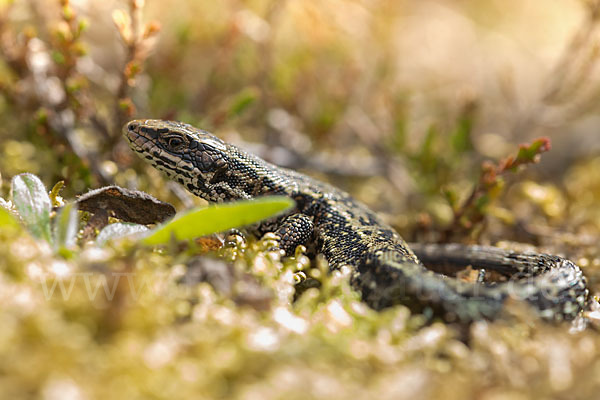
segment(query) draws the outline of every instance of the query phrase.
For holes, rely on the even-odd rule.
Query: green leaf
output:
[[[522,163],[527,162],[537,162],[536,156],[551,149],[551,144],[549,139],[545,137],[535,139],[531,144],[524,144],[519,146],[519,151],[517,155],[517,161]]]
[[[476,199],[475,206],[475,207],[481,214],[485,214],[485,208],[490,204],[491,200],[490,196],[487,194],[485,194]]]
[[[257,100],[260,94],[257,88],[251,87],[247,87],[238,93],[233,99],[231,104],[229,108],[229,116],[237,116],[241,114]]]
[[[13,202],[22,220],[27,228],[35,237],[44,239],[50,243],[52,242],[51,234],[50,221],[51,201],[43,184],[37,176],[29,173],[24,173],[14,177],[12,181],[12,192]]]
[[[442,188],[442,193],[444,197],[452,209],[454,210],[458,207],[459,196],[456,190],[447,186],[443,187]]]
[[[473,146],[471,139],[472,125],[472,121],[469,117],[465,116],[459,120],[457,127],[451,135],[450,140],[453,149],[455,154],[460,155],[472,150]]]
[[[247,200],[210,206],[191,210],[165,224],[158,227],[147,237],[142,242],[148,245],[165,244],[173,237],[178,240],[187,240],[255,223],[283,212],[291,208],[295,205],[294,201],[286,197],[278,196],[270,196],[252,200]]]
[[[76,203],[69,203],[60,209],[54,221],[53,240],[56,251],[72,248],[75,245],[79,222]]]
[[[431,125],[428,130],[421,146],[417,155],[417,160],[421,168],[426,172],[434,172],[439,162],[438,157],[436,150],[436,146],[439,141],[440,136],[438,131],[435,125]]]
[[[398,152],[402,152],[406,150],[407,136],[407,121],[401,116],[394,120],[394,127],[393,132],[392,143],[394,150]]]
[[[20,226],[18,222],[11,213],[10,211],[5,208],[1,206],[0,207],[0,228],[5,227],[16,228]]]
[[[96,239],[96,243],[98,246],[102,246],[106,244],[109,240],[113,240],[122,238],[128,236],[145,232],[149,230],[146,226],[138,224],[130,223],[114,223],[105,227],[98,235]]]
[[[53,51],[51,54],[52,58],[54,61],[56,63],[60,65],[61,65],[65,64],[65,57],[61,52],[57,51]]]

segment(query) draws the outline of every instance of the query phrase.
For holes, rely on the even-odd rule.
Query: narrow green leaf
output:
[[[51,201],[43,184],[37,176],[29,173],[24,173],[14,177],[12,181],[12,192],[13,202],[22,220],[28,229],[35,237],[44,239],[50,243],[52,243],[50,221]]]
[[[436,146],[439,141],[439,132],[435,125],[431,125],[428,130],[421,146],[417,155],[417,161],[422,169],[426,172],[431,172],[435,171],[438,164],[439,163],[438,154],[436,151]]]
[[[75,245],[79,222],[76,204],[70,203],[62,207],[54,220],[53,239],[56,252],[58,250],[71,248]]]
[[[442,193],[444,196],[446,200],[452,209],[456,209],[458,205],[459,198],[458,193],[454,189],[447,186],[446,186],[442,188]]]
[[[407,120],[402,116],[398,116],[394,121],[394,127],[393,131],[392,144],[395,151],[399,152],[403,152],[406,150],[407,136]]]
[[[480,213],[485,214],[485,209],[489,204],[491,202],[491,198],[487,193],[476,199],[475,206],[475,207]]]
[[[157,228],[147,237],[143,241],[146,245],[167,244],[173,237],[179,240],[187,240],[255,223],[283,212],[294,206],[294,201],[286,197],[278,196],[271,196],[257,199],[214,205],[198,209],[193,209]]]
[[[98,235],[96,239],[96,244],[99,246],[104,246],[109,240],[113,240],[122,238],[127,236],[145,232],[149,230],[146,226],[138,224],[128,223],[114,223],[105,227]]]

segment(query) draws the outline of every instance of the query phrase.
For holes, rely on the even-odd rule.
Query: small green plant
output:
[[[224,204],[198,208],[193,209],[154,229],[148,236],[143,239],[143,243],[150,245],[164,244],[169,242],[173,236],[179,240],[187,240],[252,224],[279,214],[289,209],[294,205],[294,201],[286,197],[278,196],[272,196],[251,200],[247,200]]]
[[[165,244],[174,238],[178,240],[188,240],[252,224],[274,216],[291,208],[294,204],[293,200],[279,196],[271,196],[258,199],[192,209],[165,223],[158,226],[146,234],[142,242],[146,245],[154,245]],[[52,200],[44,185],[38,177],[28,172],[14,177],[12,181],[12,201],[21,221],[34,237],[47,241],[57,253],[68,256],[75,245],[79,227],[79,220],[76,203],[68,203],[63,206],[53,215]],[[96,244],[101,245],[111,240],[148,231],[147,226],[131,223],[114,223],[105,227],[97,237]],[[7,209],[1,207],[0,218],[0,226],[17,224],[15,220]],[[57,189],[52,191],[52,197],[56,198]]]
[[[52,219],[52,202],[44,185],[38,177],[29,173],[24,173],[13,177],[11,185],[12,199],[14,206],[26,228],[37,238],[47,241],[56,252],[66,256],[70,254],[70,249],[75,245],[79,222],[76,205],[71,203],[63,206]]]

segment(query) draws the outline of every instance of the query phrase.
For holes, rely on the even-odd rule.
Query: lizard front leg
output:
[[[290,215],[283,220],[275,231],[276,235],[280,238],[280,246],[285,252],[287,256],[294,255],[297,245],[306,245],[313,233],[314,227],[313,217],[300,213]]]

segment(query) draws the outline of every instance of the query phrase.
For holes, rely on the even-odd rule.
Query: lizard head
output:
[[[187,124],[173,121],[157,120],[132,120],[123,127],[123,133],[132,149],[141,157],[175,181],[181,184],[192,193],[209,201],[218,202],[250,197],[241,187],[241,179],[236,179],[235,162],[234,158],[238,148],[224,142],[210,133]]]

